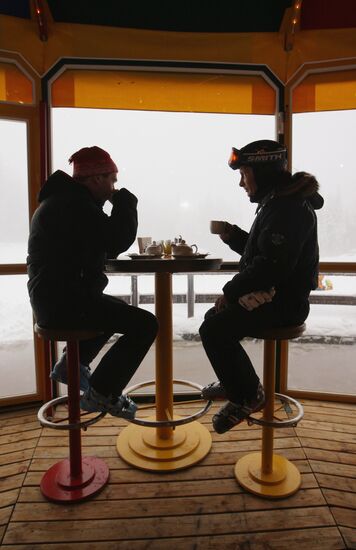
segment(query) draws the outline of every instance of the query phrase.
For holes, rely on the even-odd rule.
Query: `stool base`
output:
[[[172,437],[168,439],[162,439],[158,437],[156,428],[139,426],[132,424],[122,430],[117,441],[117,450],[122,459],[130,464],[144,470],[153,471],[173,471],[183,469],[197,463],[201,460],[209,453],[212,443],[211,435],[208,429],[198,422],[195,421],[188,424],[177,426],[172,432]],[[179,418],[175,416],[174,419]]]
[[[82,460],[82,473],[80,477],[76,478],[71,478],[70,473],[70,463],[68,458],[53,465],[42,477],[40,486],[42,494],[51,501],[61,503],[79,502],[92,496],[98,492],[108,483],[109,471],[108,467],[104,461],[96,457],[84,457]]]
[[[279,455],[273,454],[273,470],[271,474],[263,474],[261,470],[261,464],[262,456],[261,452],[248,454],[240,459],[235,466],[235,476],[237,480],[243,488],[252,493],[259,496],[269,498],[278,498],[287,497],[295,493],[299,488],[301,484],[301,476],[299,470],[290,461]]]

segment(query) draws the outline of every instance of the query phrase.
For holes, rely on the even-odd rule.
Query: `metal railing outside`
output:
[[[187,291],[184,293],[173,293],[173,303],[178,304],[187,303],[187,318],[194,317],[195,309],[195,304],[202,303],[213,304],[221,293],[196,292],[194,279],[198,275],[211,276],[231,274],[238,271],[238,262],[225,262],[219,271],[195,274],[189,273],[176,274],[175,276],[183,276],[187,277]],[[311,293],[310,300],[310,304],[347,305],[356,305],[356,291],[354,295],[329,293],[326,290],[323,294]],[[131,291],[130,295],[119,295],[118,297],[135,306],[142,304],[153,304],[155,300],[153,293],[139,293],[138,274],[127,274],[131,279]],[[356,264],[340,264],[322,263],[320,266],[320,273],[330,275],[343,275],[352,276],[356,275]]]

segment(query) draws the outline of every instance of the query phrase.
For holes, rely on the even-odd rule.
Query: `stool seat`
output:
[[[287,340],[296,338],[300,336],[304,333],[306,326],[304,322],[302,325],[296,325],[284,327],[274,327],[254,330],[252,334],[251,332],[248,336],[259,339],[268,340]]]
[[[49,328],[45,327],[35,324],[35,332],[45,340],[60,341],[66,341],[64,342],[86,340],[94,338],[103,334],[103,330],[89,329],[78,329],[56,328]]]

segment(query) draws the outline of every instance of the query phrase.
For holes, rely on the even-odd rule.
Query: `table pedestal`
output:
[[[212,444],[211,435],[207,428],[198,422],[195,421],[188,424],[176,427],[170,437],[166,439],[159,437],[157,428],[143,427],[132,424],[125,428],[118,437],[117,448],[120,455],[125,461],[141,469],[152,471],[172,471],[186,468],[202,460],[209,452]]]
[[[142,469],[154,471],[165,471],[182,469],[194,464],[203,459],[209,453],[212,443],[211,434],[207,428],[196,421],[176,427],[145,427],[132,424],[125,428],[118,437],[117,448],[120,455],[127,462]],[[173,338],[172,315],[172,274],[165,272],[156,272],[155,278],[156,315],[159,323],[159,330],[156,341],[156,421],[174,420],[179,417],[173,415]]]

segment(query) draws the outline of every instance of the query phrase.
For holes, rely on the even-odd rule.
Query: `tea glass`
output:
[[[164,240],[163,243],[163,248],[164,256],[167,257],[171,256],[172,252],[172,241],[170,240]]]

